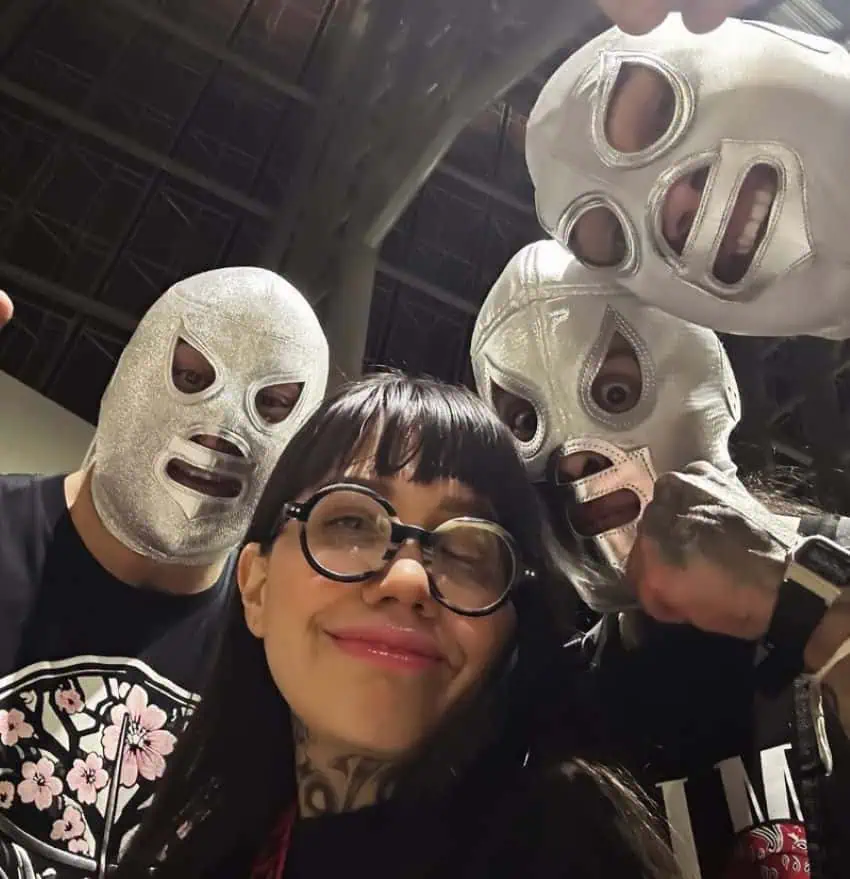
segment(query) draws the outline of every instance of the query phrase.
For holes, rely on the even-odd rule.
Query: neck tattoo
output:
[[[304,818],[351,811],[383,801],[390,795],[389,762],[377,758],[343,751],[317,741],[301,721],[293,716],[293,732],[299,815]]]

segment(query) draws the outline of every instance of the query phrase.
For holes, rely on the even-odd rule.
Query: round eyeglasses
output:
[[[382,572],[392,563],[404,543],[411,540],[420,544],[431,596],[454,613],[472,617],[489,615],[503,605],[518,582],[536,577],[535,572],[520,565],[514,540],[508,532],[496,523],[479,518],[465,517],[451,519],[430,530],[402,523],[388,501],[369,487],[340,483],[324,487],[304,503],[289,503],[284,507],[281,524],[292,518],[300,523],[300,542],[305,558],[314,570],[331,580],[350,583],[365,581]]]

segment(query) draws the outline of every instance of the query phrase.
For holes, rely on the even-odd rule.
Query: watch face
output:
[[[824,538],[810,537],[801,544],[794,557],[797,562],[820,576],[837,587],[844,587],[850,585],[850,554],[838,545]]]

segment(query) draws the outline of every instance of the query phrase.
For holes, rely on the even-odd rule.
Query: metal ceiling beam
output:
[[[551,0],[548,15],[527,32],[511,51],[503,52],[491,66],[462,87],[448,101],[443,122],[426,143],[407,142],[400,145],[396,154],[382,163],[387,178],[395,178],[391,196],[373,207],[373,215],[365,218],[365,240],[369,246],[378,247],[465,126],[491,102],[504,94],[507,90],[598,18],[598,10],[585,0]]]
[[[49,0],[5,0],[3,8],[0,12],[0,58],[5,57],[12,49],[22,36],[35,24],[42,13],[46,10]]]
[[[276,91],[309,106],[315,106],[318,100],[316,96],[304,88],[271,73],[245,59],[243,55],[194,33],[154,7],[135,0],[108,0],[112,5],[173,37],[238,70],[252,80],[262,83]],[[534,212],[531,207],[500,187],[466,172],[451,163],[444,162],[435,170],[460,181],[474,190],[500,203],[532,216]]]
[[[0,93],[36,110],[80,132],[91,136],[145,163],[161,170],[247,212],[267,218],[275,216],[277,212],[236,190],[226,186],[164,155],[139,144],[131,138],[113,130],[81,114],[18,84],[4,76],[0,76]]]
[[[162,154],[138,145],[128,137],[0,76],[0,92],[78,131],[130,155],[157,169],[161,169],[176,179],[186,182],[252,215],[265,219],[277,217],[278,212],[259,201],[221,184]],[[13,278],[41,295],[77,310],[84,315],[96,318],[121,329],[135,328],[135,318],[105,305],[93,313],[88,304],[96,301],[47,280],[39,289],[39,277],[11,264],[0,262],[0,270],[11,276],[12,271],[20,273]],[[430,297],[470,314],[476,310],[466,300],[423,279],[381,261],[381,271]]]
[[[523,201],[510,193],[493,184],[464,171],[452,164],[442,160],[435,168],[435,172],[446,176],[463,184],[494,201],[510,207],[518,212],[531,217],[537,217],[532,205]]]
[[[246,57],[182,25],[166,14],[162,13],[153,5],[134,0],[107,0],[111,5],[141,20],[164,33],[193,47],[215,59],[221,61],[255,81],[264,85],[276,92],[306,104],[311,105],[315,103],[315,97],[304,88],[270,72],[246,59]]]
[[[21,290],[13,289],[9,291],[13,298],[19,297],[27,301],[27,290],[46,300],[64,307],[88,318],[102,322],[108,326],[132,334],[138,323],[138,318],[124,311],[95,300],[7,261],[0,261],[0,276],[19,286]]]
[[[473,316],[477,315],[480,307],[463,298],[404,270],[379,260],[377,266],[377,270],[391,279],[404,284],[430,297],[463,313]]]

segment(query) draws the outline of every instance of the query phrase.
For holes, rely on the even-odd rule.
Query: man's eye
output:
[[[297,403],[304,385],[297,383],[286,383],[263,388],[256,394],[255,403],[258,413],[268,424],[277,424],[283,422],[289,415]]]
[[[627,378],[609,377],[600,377],[594,382],[592,390],[594,399],[601,408],[608,412],[616,414],[631,410],[638,403],[640,396],[640,384]]]
[[[493,404],[500,419],[511,431],[516,438],[522,442],[530,442],[537,432],[538,422],[536,411],[532,403],[504,389],[494,382],[492,390]]]
[[[602,205],[597,205],[584,212],[575,223],[569,237],[568,246],[578,259],[590,267],[605,268],[617,266],[625,261],[627,254],[626,236],[621,223],[613,211]]]
[[[200,351],[184,339],[180,338],[177,342],[173,354],[171,371],[173,384],[178,391],[188,394],[193,394],[204,390],[214,383],[216,376],[215,368]]]
[[[521,441],[528,442],[534,437],[537,429],[537,419],[536,414],[533,408],[529,406],[521,408],[514,412],[510,417],[508,425],[515,437]]]

